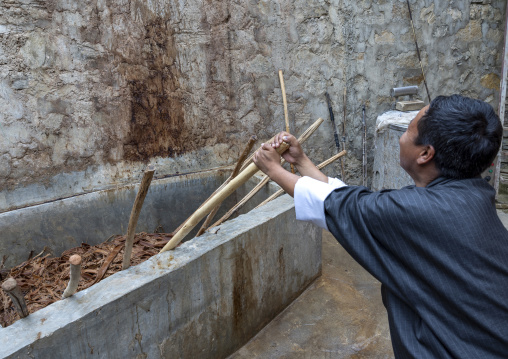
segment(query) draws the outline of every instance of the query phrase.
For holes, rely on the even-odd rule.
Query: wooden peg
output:
[[[29,314],[23,294],[15,279],[11,277],[4,281],[2,285],[2,289],[9,295],[18,314],[22,318],[28,316]]]
[[[81,264],[82,260],[81,256],[76,254],[69,257],[70,269],[70,279],[68,284],[62,296],[62,299],[69,297],[76,293],[81,275]]]

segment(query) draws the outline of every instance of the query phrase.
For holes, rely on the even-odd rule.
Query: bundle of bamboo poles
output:
[[[163,252],[175,248],[194,227],[206,216],[208,216],[199,230],[196,236],[203,234],[207,229],[220,225],[234,214],[262,188],[269,181],[269,177],[265,175],[259,183],[240,201],[232,208],[220,219],[210,226],[209,225],[224,200],[258,171],[257,166],[252,163],[253,154],[245,161],[245,157],[252,147],[254,142],[252,137],[240,158],[231,176],[206,200],[201,205],[198,209],[173,232],[173,237],[160,252]],[[290,130],[286,94],[282,70],[279,73],[284,109],[285,126],[287,133]],[[306,130],[298,140],[302,144],[310,137],[323,121],[320,117]],[[320,169],[345,155],[347,151],[343,151],[317,166]],[[262,203],[257,208],[279,196],[284,191],[280,190]],[[277,150],[280,155],[289,147],[284,143]],[[295,173],[294,165],[291,165],[291,171]],[[274,137],[267,142],[272,142]],[[280,164],[284,164],[284,159]]]
[[[245,183],[249,179],[257,172],[259,171],[258,167],[253,163],[251,163],[237,176],[233,179],[213,196],[203,203],[201,207],[189,217],[161,251],[162,252],[175,248],[190,231],[209,213],[218,205],[221,203],[239,187]],[[280,155],[290,147],[287,143],[283,143],[277,150]]]
[[[225,199],[250,178],[259,170],[254,163],[249,163],[242,166],[243,170],[235,177],[233,175],[220,187],[185,221],[174,231],[173,237],[161,251],[162,252],[175,248],[196,225],[206,216],[217,208]],[[209,228],[217,226],[226,220],[233,214],[260,190],[269,180],[268,176],[264,176],[260,183],[224,216],[214,224]],[[324,120],[319,118],[298,138],[299,142],[304,143],[317,129]],[[343,151],[319,165],[318,168],[320,169],[345,155],[347,151]],[[290,147],[284,143],[278,148],[279,155]],[[203,226],[198,233],[198,236],[207,229]],[[242,157],[235,167],[237,168],[241,166]],[[248,161],[252,160],[252,154]]]
[[[209,227],[214,227],[219,225],[228,219],[242,207],[248,201],[264,186],[268,183],[270,177],[264,175],[262,179],[245,197],[232,208],[220,219]],[[322,118],[318,118],[298,139],[299,143],[301,144],[305,143],[324,121]],[[281,164],[285,164],[285,160],[281,160]]]

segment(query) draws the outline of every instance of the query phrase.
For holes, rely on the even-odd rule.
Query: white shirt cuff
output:
[[[343,182],[335,178],[328,178],[328,183],[322,182],[306,176],[303,176],[297,182],[294,191],[294,195],[296,219],[305,221],[309,221],[324,229],[328,230],[324,210],[324,201],[331,192],[337,188],[345,186]]]
[[[339,188],[347,185],[342,181],[337,178],[332,178],[328,177],[328,184],[332,185],[335,188]]]

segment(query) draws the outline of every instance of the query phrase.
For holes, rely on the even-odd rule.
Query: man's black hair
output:
[[[432,145],[435,150],[434,160],[437,168],[442,176],[456,179],[476,177],[489,167],[498,152],[502,139],[503,129],[499,118],[490,105],[482,101],[458,95],[436,97],[431,103],[427,111],[418,122],[418,137],[415,145]]]

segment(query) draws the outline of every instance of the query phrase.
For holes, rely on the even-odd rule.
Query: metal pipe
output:
[[[392,88],[390,94],[391,97],[395,97],[407,95],[416,95],[418,92],[418,86],[408,86],[406,87]]]

